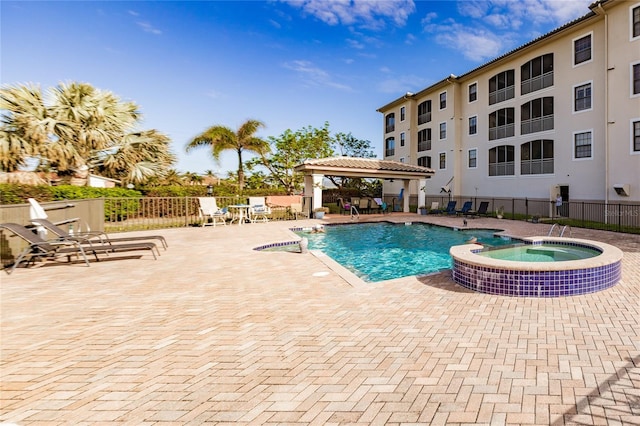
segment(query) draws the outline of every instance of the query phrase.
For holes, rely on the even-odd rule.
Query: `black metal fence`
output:
[[[471,201],[476,210],[482,201],[489,202],[488,212],[494,215],[501,211],[505,218],[520,220],[541,221],[552,221],[560,223],[567,223],[586,228],[613,230],[611,231],[640,233],[640,204],[622,203],[610,203],[587,201],[575,201],[563,202],[561,206],[556,207],[555,202],[543,199],[513,198],[456,196],[452,197],[443,194],[443,196],[427,196],[425,206],[429,207],[433,201],[439,202],[440,206],[446,206],[449,201],[456,201],[459,209],[465,201]],[[417,206],[417,196],[413,196],[409,203]]]

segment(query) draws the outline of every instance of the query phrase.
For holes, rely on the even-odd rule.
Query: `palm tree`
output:
[[[259,154],[269,151],[269,143],[253,135],[260,129],[266,126],[260,120],[249,119],[239,127],[236,132],[225,126],[217,125],[210,127],[202,133],[191,140],[186,147],[186,153],[194,148],[204,146],[209,146],[211,150],[211,154],[215,161],[219,161],[220,154],[225,151],[230,150],[236,151],[238,158],[238,182],[239,190],[242,191],[244,187],[244,173],[242,156],[243,152],[253,152]]]
[[[0,108],[3,112],[0,127],[0,168],[11,171],[23,166],[30,157],[40,160],[39,168],[54,168],[64,174],[85,172],[94,166],[106,176],[134,183],[140,183],[152,176],[162,174],[175,161],[175,157],[170,151],[168,137],[154,130],[135,132],[135,127],[141,117],[138,107],[134,102],[123,102],[111,92],[99,90],[86,83],[59,84],[51,90],[51,105],[45,104],[39,87],[32,85],[3,87],[0,91]]]

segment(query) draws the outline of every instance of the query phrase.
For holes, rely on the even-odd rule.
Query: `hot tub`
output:
[[[496,250],[488,249],[476,244],[468,244],[451,247],[450,253],[453,258],[453,279],[461,285],[472,290],[489,294],[526,297],[556,297],[578,295],[599,291],[615,285],[621,278],[622,251],[611,245],[599,242],[570,238],[532,237],[523,239],[523,245]]]

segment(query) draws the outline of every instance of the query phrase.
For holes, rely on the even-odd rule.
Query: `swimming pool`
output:
[[[480,244],[487,246],[496,246],[512,244],[512,240],[494,236],[496,230],[456,230],[440,226],[420,223],[406,224],[396,224],[388,223],[368,223],[325,226],[325,233],[312,233],[302,230],[295,231],[299,236],[307,238],[309,242],[308,249],[321,251],[365,281],[373,282],[415,275],[424,275],[452,268],[452,259],[449,253],[450,246],[463,244],[474,236]]]

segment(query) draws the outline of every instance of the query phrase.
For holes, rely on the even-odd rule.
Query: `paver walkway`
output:
[[[449,273],[392,280],[376,284],[350,285],[331,266],[310,254],[253,251],[256,246],[295,239],[287,228],[317,221],[257,223],[252,225],[162,230],[170,245],[156,262],[145,252],[141,258],[93,263],[89,267],[65,264],[15,270],[14,274],[0,276],[1,339],[0,384],[0,422],[23,425],[310,424],[357,424],[361,425],[442,424],[615,424],[640,425],[640,236],[574,229],[572,235],[611,243],[624,250],[623,279],[615,287],[595,294],[555,299],[511,298],[472,293],[453,283]],[[547,235],[549,225],[475,218],[468,226],[506,229],[513,235]],[[402,222],[422,220],[461,226],[461,218],[392,215],[361,218]],[[349,220],[335,215],[328,221]]]

